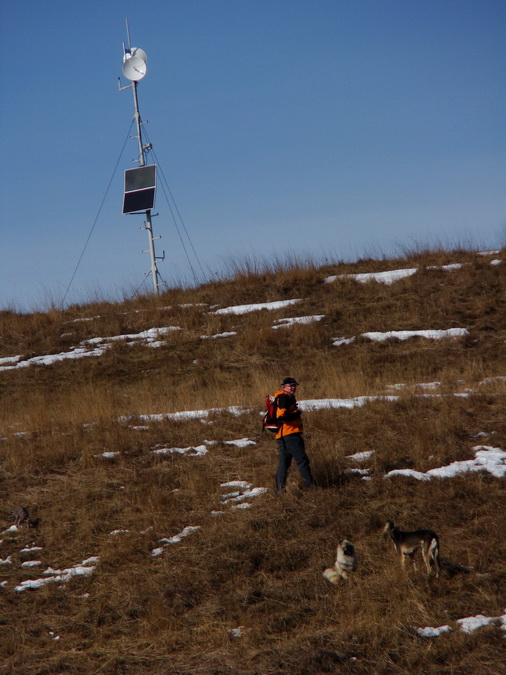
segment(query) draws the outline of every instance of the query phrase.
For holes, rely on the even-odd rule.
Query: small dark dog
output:
[[[348,540],[346,539],[339,542],[337,546],[337,555],[335,563],[333,567],[325,569],[323,575],[330,583],[337,584],[340,578],[344,580],[348,579],[350,574],[356,570],[358,563],[358,559],[354,545]]]
[[[416,564],[414,558],[415,554],[420,550],[428,575],[431,571],[431,563],[434,567],[436,576],[438,578],[441,567],[439,552],[439,539],[437,534],[431,530],[401,531],[392,521],[388,521],[383,531],[383,536],[385,539],[390,537],[400,558],[403,569],[405,566],[406,558],[409,557],[416,570]]]
[[[17,506],[10,512],[2,511],[7,515],[11,517],[15,526],[19,528],[26,526],[30,528],[38,527],[38,520],[31,520],[29,512],[27,508],[22,506]]]

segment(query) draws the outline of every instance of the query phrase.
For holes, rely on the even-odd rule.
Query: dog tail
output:
[[[429,559],[433,562],[436,574],[438,577],[441,567],[439,552],[439,544],[438,539],[434,537],[430,542],[429,551]]]

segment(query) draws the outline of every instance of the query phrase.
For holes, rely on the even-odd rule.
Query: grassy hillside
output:
[[[463,630],[458,620],[479,615],[491,618],[505,615],[504,454],[506,442],[506,252],[436,251],[413,252],[398,260],[365,260],[319,268],[289,263],[263,270],[245,263],[224,279],[192,289],[172,289],[160,297],[140,297],[116,304],[97,303],[30,314],[0,311],[0,479],[3,511],[25,504],[40,527],[15,530],[6,514],[0,546],[0,673],[57,673],[219,675],[354,673],[500,673],[504,668],[505,627],[499,618],[476,630]],[[261,431],[262,402],[287,374],[298,378],[307,447],[318,488],[301,490],[296,466],[290,472],[287,494],[279,497],[273,489],[277,459],[274,439]],[[389,518],[404,529],[432,528],[440,535],[443,571],[439,579],[414,570],[403,571],[391,543],[384,544],[380,533]],[[321,575],[334,562],[337,540],[347,535],[357,546],[360,566],[351,580],[333,587]],[[449,626],[438,637],[423,637],[418,628]],[[397,278],[355,276],[405,269]],[[274,308],[253,305],[294,300]]]

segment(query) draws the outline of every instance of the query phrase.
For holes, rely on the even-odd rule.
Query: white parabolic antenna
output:
[[[132,81],[139,81],[146,75],[147,69],[147,57],[144,51],[137,48],[133,48],[130,53],[125,53],[123,66],[122,67],[122,72],[126,78]]]
[[[131,57],[135,56],[139,57],[143,59],[146,64],[147,62],[147,55],[145,51],[140,48],[139,48],[133,47],[135,48],[131,48]]]

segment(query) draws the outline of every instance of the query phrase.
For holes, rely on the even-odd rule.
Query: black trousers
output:
[[[311,487],[314,483],[310,467],[310,462],[305,450],[304,439],[300,433],[295,433],[283,437],[277,440],[279,461],[276,477],[276,487],[278,491],[282,491],[286,483],[289,468],[293,459],[294,459],[306,487]]]

